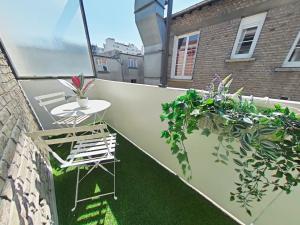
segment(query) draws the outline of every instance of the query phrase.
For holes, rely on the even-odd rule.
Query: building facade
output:
[[[105,41],[104,45],[103,43],[103,52],[107,52],[116,50],[117,51],[127,54],[134,55],[142,55],[142,51],[137,47],[133,44],[129,43],[130,44],[119,43],[121,42],[116,42],[114,38],[108,38]]]
[[[135,55],[127,54],[116,51],[111,51],[100,54],[94,56],[95,65],[97,73],[97,77],[103,79],[116,81],[120,81],[132,83],[144,83],[143,68],[143,56],[139,55]]]
[[[216,73],[223,77],[229,74],[233,76],[232,92],[244,86],[243,94],[261,97],[283,98],[300,101],[300,0],[206,0],[177,13],[173,14],[172,18],[169,45],[168,86],[190,88],[205,89]]]

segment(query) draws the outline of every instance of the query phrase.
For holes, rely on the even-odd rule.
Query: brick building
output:
[[[39,129],[38,125],[18,82],[16,81],[0,39],[0,225],[34,224],[38,225],[45,224],[58,224],[53,180],[48,153],[41,149],[38,149],[32,141],[26,135],[27,132],[31,132]]]
[[[232,85],[232,91],[244,86],[244,94],[262,97],[285,98],[300,101],[300,0],[206,0],[172,15],[172,19],[169,46],[168,86],[190,88],[205,89],[215,73],[223,77],[229,74],[233,74],[234,81]]]

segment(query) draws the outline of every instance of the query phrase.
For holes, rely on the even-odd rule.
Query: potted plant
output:
[[[71,79],[72,83],[69,82],[64,80],[59,80],[62,84],[69,88],[76,94],[77,98],[76,100],[81,108],[87,108],[88,106],[88,98],[86,95],[86,94],[90,87],[92,87],[92,83],[94,82],[94,79],[93,79],[89,81],[85,84],[85,78],[83,74],[79,74],[79,75],[72,76]]]

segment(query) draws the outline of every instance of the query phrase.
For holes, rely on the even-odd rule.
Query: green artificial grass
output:
[[[121,160],[117,165],[117,194],[118,200],[114,200],[113,196],[109,196],[94,200],[78,203],[75,213],[71,211],[74,205],[74,199],[76,176],[76,168],[64,170],[60,169],[57,162],[52,159],[58,215],[60,225],[98,225],[102,224],[107,225],[232,225],[237,223],[227,216],[221,211],[193,190],[187,186],[177,177],[170,173],[142,152],[121,136],[118,134],[117,158]],[[79,186],[80,198],[87,197],[94,193],[98,193],[102,191],[111,191],[113,187],[113,178],[100,169],[96,169],[94,172],[87,176],[86,180]],[[62,156],[68,155],[69,146],[65,146],[57,147],[57,152]]]

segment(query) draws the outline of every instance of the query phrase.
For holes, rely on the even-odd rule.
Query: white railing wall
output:
[[[113,104],[105,116],[105,120],[114,128],[142,150],[181,178],[185,180],[176,157],[171,154],[170,148],[160,136],[161,131],[167,126],[160,121],[161,107],[161,103],[169,102],[185,92],[185,90],[172,88],[161,88],[154,86],[141,85],[101,80],[96,80],[94,88],[89,93],[90,99],[102,99],[107,100]],[[229,201],[229,192],[235,189],[234,181],[236,181],[237,177],[232,164],[227,166],[214,163],[215,158],[211,154],[217,141],[217,135],[212,135],[209,137],[205,137],[196,132],[187,139],[186,146],[192,170],[192,179],[189,184],[203,195],[231,216],[245,224],[249,224],[253,223],[257,225],[280,225],[284,224],[293,225],[299,225],[298,209],[298,205],[300,201],[300,187],[296,188],[290,195],[275,193],[271,193],[265,197],[263,201],[254,205],[252,217],[248,216],[243,209],[241,209],[237,203]],[[57,81],[35,80],[31,81],[25,81],[21,83],[39,118],[44,127],[52,127],[47,124],[47,116],[41,111],[33,100],[33,96],[50,93],[63,88]],[[281,101],[264,98],[254,98],[255,102],[261,106],[269,106],[279,103],[293,107],[296,111],[300,109],[300,103],[296,102]]]
[[[107,81],[103,80],[97,80],[94,92],[90,93],[91,97],[108,100],[113,104],[107,113],[105,120],[113,127],[141,149],[181,177],[184,178],[176,157],[171,154],[170,148],[160,136],[160,132],[167,126],[160,121],[161,107],[161,103],[170,102],[187,90],[171,88],[161,88],[154,86],[141,85]],[[192,170],[192,179],[190,183],[193,187],[209,198],[229,213],[245,224],[251,224],[255,218],[259,216],[255,222],[258,225],[268,225],[266,224],[279,225],[285,224],[294,225],[299,225],[299,219],[297,210],[300,199],[300,187],[289,195],[282,193],[278,198],[278,193],[272,193],[264,198],[264,201],[254,205],[252,217],[248,216],[243,209],[241,209],[237,203],[229,201],[229,192],[235,189],[234,181],[238,179],[232,165],[227,166],[214,163],[215,158],[211,154],[217,141],[217,136],[204,137],[198,132],[191,135],[186,143],[186,147],[188,154]],[[266,98],[253,98],[257,105],[268,107],[278,103],[292,107],[295,109],[300,109],[300,103],[274,100]]]

